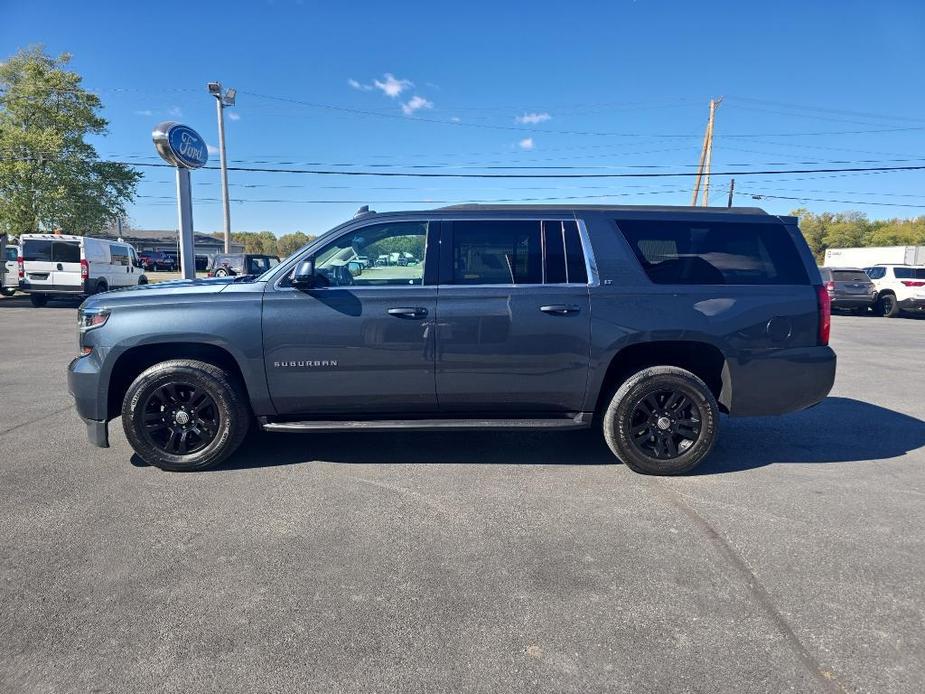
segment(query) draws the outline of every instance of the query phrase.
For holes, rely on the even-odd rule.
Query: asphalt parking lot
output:
[[[693,476],[665,480],[640,476],[615,463],[597,433],[256,435],[221,469],[195,474],[167,474],[134,459],[117,421],[108,451],[90,447],[65,388],[65,368],[76,349],[75,305],[53,304],[37,311],[19,297],[0,301],[0,691],[34,691],[479,691],[758,692],[802,691],[925,692],[925,321],[835,316],[832,333],[840,368],[832,397],[809,411],[775,419],[723,420],[721,440],[711,459]]]

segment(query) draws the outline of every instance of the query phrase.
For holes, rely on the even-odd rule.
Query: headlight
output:
[[[110,310],[101,308],[90,308],[88,309],[80,309],[78,312],[78,327],[80,332],[83,332],[100,327],[106,323],[110,314]]]

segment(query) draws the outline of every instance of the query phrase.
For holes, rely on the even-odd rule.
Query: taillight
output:
[[[20,255],[17,259],[18,267],[18,275],[19,279],[24,279],[25,275],[24,274],[24,257]]]
[[[82,280],[87,280],[89,277],[89,261],[85,259],[80,259],[80,271]]]
[[[822,286],[817,286],[817,299],[819,324],[818,331],[818,345],[826,345],[829,343],[831,324],[831,299],[826,287]]]
[[[902,284],[907,287],[920,287],[925,286],[925,281],[901,281]]]
[[[835,285],[834,281],[829,281],[825,282],[825,287],[826,291],[830,294],[834,294],[835,290]]]

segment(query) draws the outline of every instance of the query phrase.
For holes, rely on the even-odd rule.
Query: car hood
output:
[[[83,307],[96,307],[132,303],[143,303],[201,298],[205,299],[209,295],[218,294],[229,286],[236,283],[250,282],[254,279],[249,276],[228,277],[187,280],[173,280],[118,289],[91,296],[83,303]]]

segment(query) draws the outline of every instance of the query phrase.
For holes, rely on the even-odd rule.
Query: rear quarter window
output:
[[[795,285],[809,285],[809,278],[800,256],[785,226],[779,223],[636,220],[619,220],[615,222],[648,277],[657,284]]]

